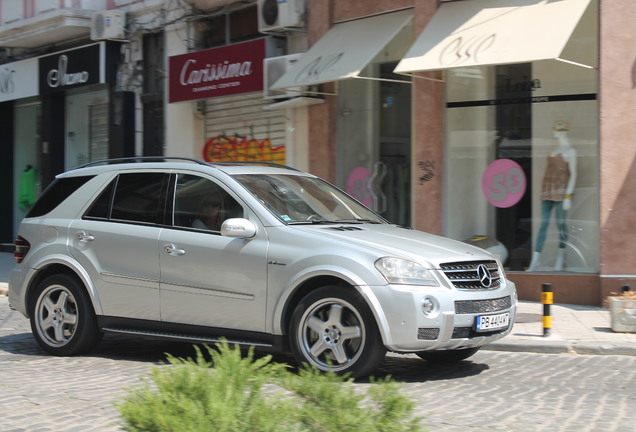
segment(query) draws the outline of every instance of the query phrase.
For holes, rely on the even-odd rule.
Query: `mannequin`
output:
[[[541,203],[541,214],[542,220],[535,247],[528,271],[533,271],[537,268],[545,241],[552,210],[555,209],[556,222],[559,232],[559,245],[554,271],[564,271],[564,261],[565,249],[568,238],[566,219],[566,214],[571,208],[571,200],[576,181],[576,150],[572,147],[567,135],[570,128],[569,122],[559,120],[552,125],[553,135],[558,142],[557,146],[549,156],[547,165],[542,184]]]

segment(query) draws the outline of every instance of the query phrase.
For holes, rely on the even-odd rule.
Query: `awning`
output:
[[[376,79],[372,77],[364,77],[360,75],[362,71],[381,51],[412,19],[413,14],[412,9],[336,24],[297,61],[297,62],[270,87],[276,90],[286,89],[290,90],[302,86],[309,86],[351,78],[363,78]]]
[[[445,3],[441,4],[437,11],[394,71],[396,73],[408,74],[416,72],[464,67],[532,62],[542,60],[560,60],[586,67],[592,67],[578,62],[573,58],[567,59],[563,54],[565,47],[591,0],[471,0]]]

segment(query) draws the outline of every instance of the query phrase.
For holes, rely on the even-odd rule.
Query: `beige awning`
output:
[[[395,12],[336,24],[319,40],[285,73],[270,88],[274,90],[291,89],[301,86],[309,86],[351,78],[375,78],[360,76],[362,71],[381,51],[412,19],[413,14],[412,9]]]
[[[409,74],[414,72],[476,66],[520,63],[544,60],[560,60],[586,67],[592,66],[580,63],[576,58],[565,58],[564,49],[591,0],[471,0],[443,3],[396,68],[394,73]]]

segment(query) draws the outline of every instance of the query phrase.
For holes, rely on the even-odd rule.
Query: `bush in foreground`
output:
[[[160,432],[245,432],[319,432],[380,432],[421,431],[418,418],[413,417],[414,403],[400,393],[400,386],[388,378],[372,382],[363,394],[351,385],[351,379],[331,373],[322,373],[308,366],[297,373],[288,371],[287,365],[271,362],[271,355],[255,359],[252,349],[244,357],[239,349],[224,342],[217,345],[217,349],[206,347],[210,360],[196,347],[196,359],[184,359],[167,356],[171,366],[153,368],[149,377],[139,387],[130,389],[122,402],[115,404],[124,421],[124,428],[129,431]]]

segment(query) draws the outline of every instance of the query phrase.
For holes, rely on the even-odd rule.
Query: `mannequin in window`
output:
[[[536,243],[528,271],[534,271],[538,266],[545,241],[552,210],[555,209],[556,222],[559,232],[559,247],[557,251],[557,257],[554,266],[554,271],[564,271],[564,257],[566,244],[568,240],[568,233],[566,221],[566,213],[571,207],[571,200],[576,181],[576,150],[572,147],[567,135],[571,126],[566,122],[560,120],[553,124],[553,134],[558,142],[558,146],[549,156],[542,184],[541,203],[541,224]]]
[[[220,228],[223,221],[223,200],[221,194],[217,191],[213,191],[203,199],[199,216],[198,218],[194,220],[191,226],[195,228],[207,230],[220,231]]]

